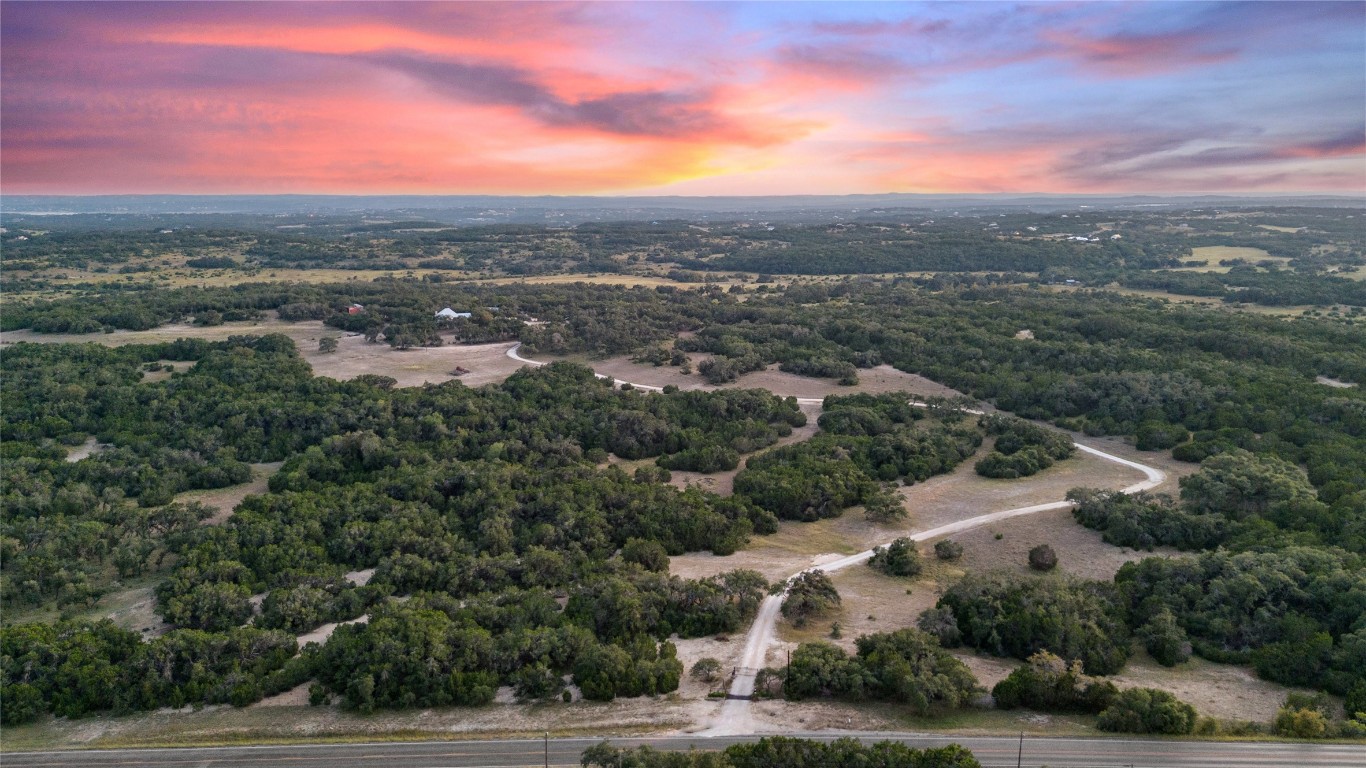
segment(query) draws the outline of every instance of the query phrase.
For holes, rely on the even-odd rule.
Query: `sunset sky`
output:
[[[744,194],[934,192],[1366,193],[1366,3],[756,3],[3,3],[0,7],[0,190],[9,194],[175,193]]]

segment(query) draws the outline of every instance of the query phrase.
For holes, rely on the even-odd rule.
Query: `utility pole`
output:
[[[1023,737],[1025,736],[1021,730],[1019,740],[1019,750],[1017,756],[1017,768],[1022,768]]]
[[[544,740],[544,762],[545,768],[549,768],[548,755],[548,731],[545,731]]]

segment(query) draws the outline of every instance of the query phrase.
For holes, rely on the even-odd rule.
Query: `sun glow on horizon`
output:
[[[4,3],[0,51],[0,183],[4,193],[169,193],[826,194],[860,192],[1366,192],[1366,7],[1359,3],[969,4],[257,3]]]

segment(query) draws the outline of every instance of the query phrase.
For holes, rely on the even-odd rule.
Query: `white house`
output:
[[[455,312],[452,308],[448,307],[435,313],[435,317],[443,319],[472,318],[472,313],[468,312]]]

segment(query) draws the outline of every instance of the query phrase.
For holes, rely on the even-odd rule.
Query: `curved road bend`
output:
[[[283,765],[316,768],[507,768],[537,766],[578,766],[582,751],[600,740],[595,738],[551,739],[547,744],[541,740],[468,741],[279,746],[3,753],[5,768],[109,768],[132,766],[175,768],[259,768]],[[1366,745],[1202,742],[1119,739],[1025,738],[1022,766],[1063,768],[1270,768],[1281,765],[1302,768],[1359,768],[1366,763]],[[863,741],[893,739],[921,749],[958,742],[972,751],[985,768],[1014,768],[1020,743],[1016,737],[954,737],[949,735],[859,734]],[[683,737],[611,739],[614,745],[628,747],[643,745],[672,750],[720,750],[733,743],[753,741],[757,736],[710,738]],[[829,741],[830,734],[789,734]]]

